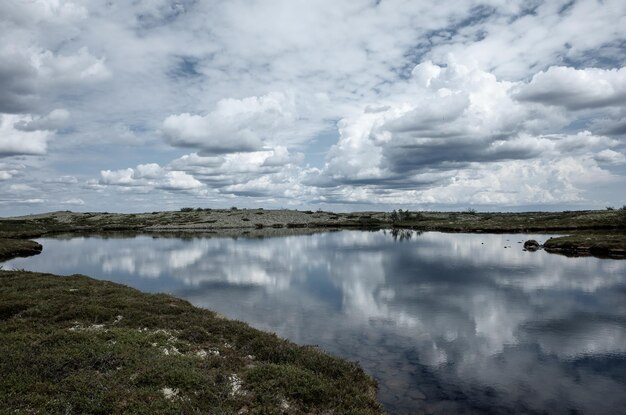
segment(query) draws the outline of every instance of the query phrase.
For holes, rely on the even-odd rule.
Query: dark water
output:
[[[360,362],[380,383],[379,398],[391,413],[494,413],[615,414],[626,413],[626,261],[586,258],[567,258],[542,252],[523,252],[520,242],[531,237],[544,242],[546,235],[491,235],[426,233],[402,240],[386,232],[345,231],[332,233],[263,239],[188,239],[140,237],[115,239],[92,238],[42,239],[44,254],[3,264],[4,268],[21,268],[64,274],[81,273],[130,285],[145,291],[167,292],[303,344],[315,344],[336,355]]]

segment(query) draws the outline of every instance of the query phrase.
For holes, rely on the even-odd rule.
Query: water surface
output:
[[[4,268],[19,268],[63,274],[81,273],[130,285],[144,291],[168,292],[261,329],[273,331],[298,343],[317,345],[332,353],[358,362],[380,382],[379,398],[390,412],[505,414],[509,413],[600,414],[626,414],[626,261],[590,258],[567,258],[542,252],[523,252],[521,242],[531,237],[543,242],[547,235],[505,235],[418,233],[394,235],[388,232],[343,231],[330,233],[260,239],[204,238],[184,239],[143,236],[123,238],[85,237],[62,239],[40,239],[45,251],[39,256],[5,262]]]

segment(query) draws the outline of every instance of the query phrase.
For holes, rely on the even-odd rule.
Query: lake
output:
[[[357,362],[379,382],[379,399],[390,413],[485,414],[532,413],[574,414],[626,414],[626,261],[591,258],[568,258],[543,252],[523,252],[522,242],[531,238],[544,242],[549,235],[446,234],[434,232],[342,231],[307,235],[265,238],[76,237],[38,239],[45,249],[41,255],[4,262],[3,267],[64,274],[79,273],[128,285],[149,292],[166,292],[264,330],[272,331],[297,343],[315,345],[331,353]]]

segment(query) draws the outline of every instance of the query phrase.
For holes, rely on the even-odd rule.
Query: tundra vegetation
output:
[[[375,399],[375,382],[356,364],[330,356],[314,347],[298,346],[269,333],[258,331],[241,322],[231,321],[213,312],[193,307],[187,302],[164,294],[146,294],[125,286],[78,275],[66,277],[20,271],[0,271],[0,406],[5,413],[144,414],[179,414],[183,413],[248,414],[381,414],[382,410]]]

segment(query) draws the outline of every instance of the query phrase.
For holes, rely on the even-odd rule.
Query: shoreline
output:
[[[557,233],[566,235],[550,239],[544,248],[547,252],[572,256],[596,256],[602,258],[626,259],[626,210],[555,212],[494,213],[462,212],[371,212],[341,213],[286,210],[242,209],[195,209],[187,208],[180,211],[122,214],[99,212],[76,213],[67,211],[0,219],[0,260],[6,260],[13,254],[17,256],[37,253],[36,242],[16,242],[45,236],[109,234],[190,235],[196,236],[205,235],[231,237],[263,237],[296,235],[345,229],[375,230],[380,229],[410,229],[418,231],[431,231],[463,233]]]
[[[0,271],[0,373],[0,407],[11,412],[71,413],[153,413],[168,414],[191,413],[343,413],[382,414],[383,410],[376,400],[376,383],[358,364],[334,357],[314,347],[297,345],[274,334],[254,329],[245,323],[228,319],[209,310],[195,307],[186,301],[166,294],[147,294],[126,286],[81,275],[63,276],[23,271]]]

